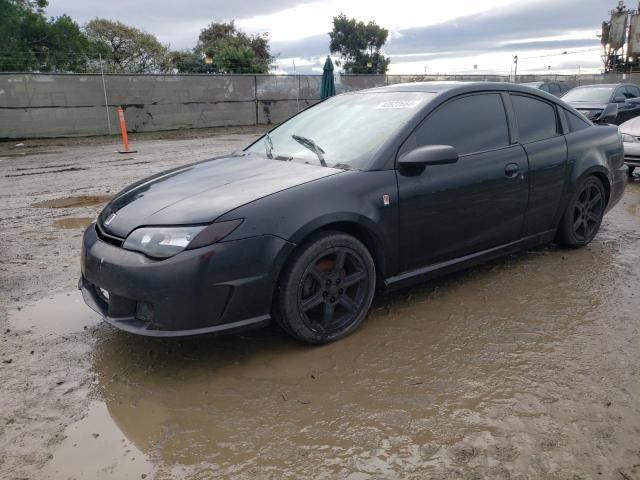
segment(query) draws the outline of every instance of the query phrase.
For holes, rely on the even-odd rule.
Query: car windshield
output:
[[[574,102],[582,102],[605,103],[609,102],[610,97],[614,87],[595,86],[593,87],[578,88],[568,91],[563,97],[563,101]]]
[[[277,160],[291,160],[346,169],[366,169],[373,155],[387,140],[399,131],[418,110],[422,106],[436,94],[420,92],[370,92],[341,95],[329,99],[299,114],[278,127],[249,147],[247,151],[264,155]]]

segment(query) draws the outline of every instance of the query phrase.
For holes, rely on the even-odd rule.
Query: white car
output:
[[[624,147],[624,160],[629,168],[629,174],[632,175],[635,168],[640,166],[640,115],[639,117],[635,117],[623,123],[619,126],[619,130],[622,136]]]

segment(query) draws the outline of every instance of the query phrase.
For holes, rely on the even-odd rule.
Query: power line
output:
[[[571,51],[566,51],[559,53],[548,54],[536,56],[524,57],[519,57],[519,60],[534,59],[539,58],[543,58],[555,56],[561,56],[566,55],[583,53],[593,51],[600,51],[601,47],[596,48],[587,49]]]

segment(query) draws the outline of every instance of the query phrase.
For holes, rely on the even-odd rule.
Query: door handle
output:
[[[510,163],[505,166],[505,175],[510,178],[514,178],[514,177],[518,176],[520,169],[518,164],[516,163]]]

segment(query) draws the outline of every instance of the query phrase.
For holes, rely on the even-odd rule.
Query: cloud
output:
[[[385,52],[391,55],[443,50],[496,50],[501,48],[505,42],[529,38],[539,38],[556,36],[569,31],[593,29],[594,35],[594,44],[598,43],[595,34],[607,12],[607,8],[603,6],[601,0],[539,0],[461,17],[436,25],[401,30],[399,37],[391,39],[385,47]],[[525,49],[525,45],[519,44],[511,48],[515,50]]]
[[[534,50],[553,49],[570,49],[600,46],[596,33],[603,19],[607,16],[609,8],[599,0],[538,0],[490,10],[481,13],[459,17],[449,21],[434,25],[398,30],[384,47],[384,53],[394,58],[403,55],[414,54],[413,60],[463,56],[479,53],[506,51],[516,53]],[[295,41],[281,42],[272,42],[272,51],[280,54],[280,58],[322,58],[328,53],[329,35],[316,35]],[[570,38],[566,40],[544,40],[544,37],[557,37],[567,33],[593,30],[593,38]],[[408,56],[401,61],[411,61]]]
[[[52,0],[47,10],[47,14],[53,16],[67,14],[82,25],[95,17],[117,20],[155,34],[161,41],[171,43],[173,47],[181,48],[192,47],[196,42],[199,31],[214,20],[237,20],[277,12],[301,4],[310,3],[316,0],[242,0],[238,1],[220,0],[200,0],[176,1],[148,0],[115,0],[103,1],[81,0]]]

